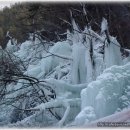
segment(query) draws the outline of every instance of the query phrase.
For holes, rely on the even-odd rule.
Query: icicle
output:
[[[72,37],[73,41],[73,44],[76,44],[80,42],[79,39],[80,39],[79,36],[79,29],[77,25],[78,24],[76,24],[74,19],[72,19],[73,32],[73,39]]]
[[[84,40],[83,39],[82,33],[80,32],[78,27],[77,24],[76,24],[74,19],[72,18],[73,33],[72,38],[73,43],[72,52],[73,61],[72,64],[72,72],[71,70],[72,82],[74,84],[85,83],[86,81],[85,76],[86,78],[86,74],[85,59],[85,51],[86,49],[84,45],[83,44]]]
[[[107,68],[113,65],[121,65],[122,61],[122,58],[120,50],[120,45],[114,37],[109,38],[111,39],[111,41],[109,45],[107,46],[106,44],[105,48],[105,52],[104,59],[106,67]]]
[[[91,36],[90,37],[91,34],[91,33],[86,26],[84,33],[90,34],[90,35],[86,35],[86,44],[87,46],[85,54],[85,63],[87,71],[86,80],[88,83],[92,81],[93,81],[93,67],[92,60],[90,56],[90,52],[91,44],[92,44],[90,38],[91,40]]]
[[[73,44],[72,39],[72,35],[69,30],[68,28],[67,31],[67,40],[70,45],[72,45]]]

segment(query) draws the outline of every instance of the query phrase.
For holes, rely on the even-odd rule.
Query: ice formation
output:
[[[116,39],[113,37],[111,37],[111,43],[109,44],[110,43],[105,44],[105,54],[104,58],[106,67],[107,68],[113,65],[121,65],[122,63],[122,58],[120,48],[120,46]]]
[[[16,44],[12,45],[10,40],[5,51],[9,51],[16,59],[14,60],[22,61],[25,67],[22,71],[24,75],[29,76],[32,78],[39,80],[39,86],[29,86],[25,85],[24,88],[22,83],[27,84],[29,83],[24,79],[20,79],[15,83],[11,83],[7,85],[6,94],[2,103],[13,101],[11,99],[17,99],[16,97],[26,94],[26,96],[20,100],[14,100],[13,105],[23,110],[21,112],[13,106],[4,104],[3,106],[0,106],[1,111],[0,114],[0,126],[7,124],[11,127],[16,126],[21,126],[25,127],[30,126],[46,127],[55,126],[59,127],[66,126],[87,126],[89,122],[93,122],[97,119],[110,115],[129,107],[130,89],[130,69],[129,57],[123,59],[121,53],[120,49],[120,45],[114,37],[110,36],[110,43],[107,42],[105,33],[104,32],[108,29],[107,20],[103,19],[101,27],[101,34],[94,32],[90,27],[86,27],[84,31],[80,30],[74,19],[72,19],[73,31],[71,32],[67,31],[67,39],[64,41],[60,41],[51,45],[43,40],[42,42],[37,38],[33,42],[30,34],[30,39],[29,39],[20,45]],[[34,93],[36,91],[39,96],[43,96],[43,91],[45,95],[49,100],[45,102],[40,101]],[[56,99],[51,99],[51,92],[47,89],[47,86],[54,90],[56,94]],[[58,119],[47,110],[51,108],[53,114],[57,114],[60,118]],[[1,48],[0,52],[4,52]],[[30,110],[32,112],[24,112]],[[87,13],[83,8],[85,14]],[[35,110],[33,113],[31,110]],[[29,96],[34,95],[31,97]]]
[[[128,107],[130,103],[129,100],[130,97],[129,93],[130,89],[129,90],[130,78],[130,63],[127,64],[123,66],[113,66],[107,69],[94,81],[89,84],[88,84],[87,88],[83,89],[81,92],[81,102],[82,100],[81,106],[82,110],[81,112],[88,108],[88,107],[92,107],[97,119],[113,114],[116,112]],[[88,119],[90,122],[91,120],[88,118]]]

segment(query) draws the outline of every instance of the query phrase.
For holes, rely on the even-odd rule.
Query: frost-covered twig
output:
[[[130,49],[124,49],[124,50],[130,54]]]
[[[8,36],[11,40],[12,38],[9,33],[11,32],[7,31],[6,36],[7,38]]]
[[[59,19],[68,24],[71,25],[71,23],[64,19],[60,18]]]

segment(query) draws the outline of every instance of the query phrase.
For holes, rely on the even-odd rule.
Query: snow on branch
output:
[[[7,38],[8,36],[11,40],[12,38],[9,33],[11,32],[7,31],[6,36]]]
[[[130,54],[130,49],[124,49],[124,50]]]
[[[70,25],[72,24],[66,20],[62,18],[58,18],[61,20],[65,23],[66,23]]]

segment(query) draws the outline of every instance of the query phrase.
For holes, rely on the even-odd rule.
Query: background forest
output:
[[[130,32],[130,24],[129,26],[130,18],[130,8],[129,4],[122,4],[118,3],[114,5],[115,4],[105,3],[107,4],[102,3],[102,4],[97,3],[93,4],[89,3],[63,3],[65,4],[59,3],[52,4],[50,3],[37,3],[33,2],[35,3],[17,3],[13,5],[9,8],[10,7],[5,7],[4,9],[0,11],[0,38],[1,44],[4,48],[6,45],[8,40],[9,40],[6,36],[7,31],[11,32],[10,33],[10,36],[16,39],[18,43],[22,43],[24,41],[29,38],[29,33],[33,33],[36,31],[41,31],[41,35],[48,40],[55,41],[59,40],[59,39],[63,39],[67,36],[65,35],[61,35],[68,29],[72,30],[70,11],[72,11],[72,13],[73,17],[80,28],[82,30],[84,29],[86,25],[87,25],[91,26],[94,31],[99,32],[100,30],[100,24],[102,20],[103,17],[107,19],[109,24],[109,31],[111,35],[115,36],[123,47],[125,47],[130,48],[129,42],[130,40],[129,34]],[[86,11],[87,14],[85,15],[82,10],[83,10],[83,5]]]

